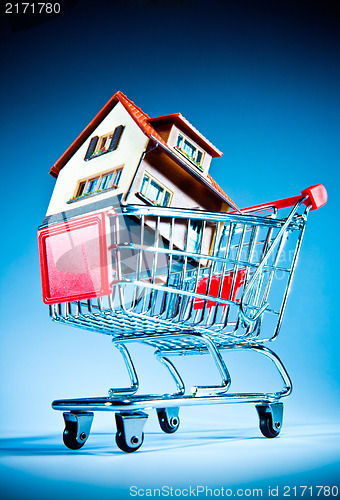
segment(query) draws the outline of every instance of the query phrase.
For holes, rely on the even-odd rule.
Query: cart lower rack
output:
[[[116,440],[118,447],[125,452],[135,452],[143,443],[143,429],[148,416],[145,409],[156,408],[161,429],[167,433],[174,433],[179,427],[179,407],[187,405],[251,402],[256,404],[261,430],[264,436],[271,438],[278,435],[282,427],[283,409],[282,398],[290,394],[292,387],[290,379],[279,357],[264,344],[275,339],[278,335],[309,211],[326,204],[327,196],[324,186],[319,185],[303,190],[300,196],[245,209],[238,213],[219,213],[159,207],[124,206],[73,218],[61,223],[41,227],[38,234],[44,300],[50,307],[50,315],[54,321],[109,335],[123,357],[130,379],[130,386],[126,388],[111,388],[107,397],[53,401],[52,408],[64,411],[65,429],[63,437],[66,446],[72,450],[82,448],[89,436],[94,411],[115,411],[117,429]],[[251,351],[261,354],[270,360],[280,376],[282,387],[274,393],[230,393],[231,377],[222,354],[226,350]],[[167,368],[176,385],[176,392],[169,394],[138,394],[139,384],[138,377],[127,344],[136,342],[153,347],[156,358]],[[172,359],[178,355],[207,354],[212,357],[221,380],[218,385],[194,386],[188,394],[183,381]]]

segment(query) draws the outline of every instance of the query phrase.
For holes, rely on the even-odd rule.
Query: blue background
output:
[[[210,173],[240,207],[299,194],[306,186],[321,183],[328,189],[329,201],[324,208],[311,213],[280,338],[274,347],[282,357],[293,379],[294,392],[286,403],[286,422],[293,427],[313,425],[332,434],[339,420],[338,270],[338,207],[340,135],[340,26],[337,2],[193,1],[88,1],[75,2],[75,7],[49,22],[14,32],[6,16],[1,17],[1,170],[2,238],[0,250],[2,261],[1,284],[1,379],[0,398],[3,406],[0,430],[2,449],[19,458],[39,454],[41,449],[66,461],[60,438],[46,447],[42,442],[30,448],[29,436],[47,436],[62,430],[61,415],[49,408],[54,398],[105,394],[109,387],[127,383],[121,362],[109,343],[109,338],[53,324],[49,319],[47,306],[42,305],[36,231],[45,214],[55,181],[48,173],[49,169],[112,95],[120,89],[150,116],[180,112],[225,154],[213,161]],[[37,469],[26,471],[22,484],[26,491],[15,490],[18,496],[28,499],[30,488],[37,499],[37,487],[32,478],[36,477],[41,489],[50,487],[49,476],[37,472],[42,465],[37,463]],[[154,391],[160,378],[150,366],[149,354],[137,348],[146,390]],[[213,409],[223,422],[222,413],[252,426],[247,410]],[[212,414],[205,408],[185,413],[193,426],[200,418],[213,426]],[[12,474],[7,473],[6,494],[10,499],[20,466],[6,463]],[[339,459],[338,455],[324,471],[324,477],[339,478]],[[99,415],[97,428],[106,429],[105,415]],[[118,477],[110,491],[116,494],[122,484]],[[295,445],[292,439],[286,451],[291,458],[294,454]],[[247,383],[246,367],[240,371],[241,380]],[[333,443],[339,448],[339,434],[334,431]],[[229,417],[221,428],[228,434]],[[242,462],[242,448],[235,451]],[[197,444],[189,439],[185,446]]]

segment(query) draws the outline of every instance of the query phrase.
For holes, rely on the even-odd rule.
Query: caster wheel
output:
[[[87,439],[86,434],[82,433],[78,442],[77,437],[77,423],[75,422],[67,422],[66,427],[63,433],[63,441],[66,447],[67,447],[72,450],[77,450],[83,447]]]
[[[269,438],[273,438],[277,437],[280,433],[282,427],[283,403],[277,403],[275,404],[261,405],[257,405],[256,407],[259,417],[259,426],[262,433],[265,437]]]
[[[159,422],[160,427],[163,431],[163,432],[171,434],[172,433],[176,432],[178,429],[180,424],[180,420],[178,415],[178,411],[175,411],[173,415],[171,415],[171,412],[166,410],[168,409],[160,408],[162,409],[157,409],[157,414]]]
[[[127,443],[125,435],[123,431],[118,431],[116,434],[116,443],[118,447],[118,448],[127,453],[131,453],[136,451],[140,448],[143,443],[144,437],[144,433],[142,432],[140,437],[133,436],[131,439],[131,443],[133,446]]]
[[[127,453],[131,453],[139,449],[143,443],[144,437],[143,428],[148,417],[147,413],[141,412],[120,412],[115,414],[116,424],[117,425],[116,442],[118,448]]]
[[[72,450],[77,450],[83,447],[87,440],[90,434],[90,431],[93,419],[93,412],[74,413],[70,412],[65,412],[63,415],[65,423],[65,429],[63,433],[63,441],[66,447]]]
[[[260,429],[263,435],[268,438],[273,438],[278,436],[280,432],[281,428],[281,426],[279,422],[275,422],[274,426],[273,424],[272,417],[273,416],[270,415],[263,417],[260,418]]]

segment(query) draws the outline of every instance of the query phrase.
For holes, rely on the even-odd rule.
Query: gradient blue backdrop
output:
[[[329,192],[329,203],[318,211],[311,213],[290,299],[277,348],[293,378],[295,391],[287,403],[287,419],[302,424],[336,422],[338,418],[340,383],[338,363],[340,345],[338,327],[338,229],[340,64],[339,12],[335,2],[235,1],[88,1],[80,2],[58,19],[14,33],[4,15],[1,22],[1,175],[2,235],[0,253],[2,262],[1,283],[1,378],[0,399],[3,405],[0,432],[2,436],[31,435],[62,431],[61,416],[49,408],[53,398],[104,394],[109,385],[126,383],[119,357],[111,351],[108,338],[52,324],[41,298],[36,231],[45,214],[55,181],[48,173],[49,169],[115,91],[121,90],[151,117],[179,111],[224,153],[222,158],[213,161],[211,174],[240,207],[298,194],[306,186],[323,183]],[[147,356],[138,363],[145,372],[146,388],[151,389],[154,377]]]

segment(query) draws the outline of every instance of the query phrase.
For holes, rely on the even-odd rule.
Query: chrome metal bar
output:
[[[155,248],[152,265],[150,282],[152,285],[155,283],[155,279],[157,267],[158,259],[159,251],[158,253],[159,245],[159,240],[161,236],[159,231],[160,217],[156,218],[155,228],[154,241],[155,241],[154,248]],[[151,288],[151,291],[149,297],[149,301],[148,310],[151,309],[151,314],[154,309],[156,304],[156,300],[154,300],[155,294],[155,293]]]
[[[216,347],[214,343],[208,335],[201,335],[200,338],[206,345],[210,354],[214,361],[222,378],[222,382],[220,386],[195,386],[192,388],[192,392],[195,396],[208,395],[218,395],[226,393],[229,389],[231,383],[231,379],[230,374],[219,351]]]
[[[156,359],[164,365],[168,369],[176,384],[178,391],[178,392],[173,394],[174,396],[178,395],[179,396],[184,394],[185,392],[185,386],[183,381],[178,371],[172,362],[166,357],[157,349],[154,354],[155,354]]]
[[[183,262],[182,266],[182,270],[180,274],[178,287],[182,290],[186,274],[187,268],[188,255],[185,253],[188,251],[189,231],[191,219],[187,218],[187,228],[185,236],[184,247],[184,252],[182,252]],[[181,316],[183,309],[183,300],[178,293],[175,299],[175,308],[177,313],[173,319],[175,321],[181,320]],[[180,307],[181,302],[182,302],[182,306]]]
[[[232,264],[238,264],[244,266],[258,268],[259,264],[246,261],[247,260],[237,260],[230,257],[226,258],[209,254],[198,253],[190,252],[186,252],[183,250],[170,250],[166,248],[158,248],[157,250],[151,246],[131,245],[130,248],[133,249],[141,250],[144,252],[154,253],[156,250],[158,254],[167,255],[172,258],[185,256],[193,259],[194,260],[200,259],[204,261],[211,261],[217,264],[221,263]],[[264,267],[267,268],[271,268],[270,263]],[[119,247],[125,249],[129,247],[124,245],[125,246]],[[283,271],[288,269],[282,268]]]
[[[268,304],[263,304],[257,315],[253,317],[249,317],[244,311],[245,307],[245,300],[257,278],[259,277],[262,270],[269,257],[272,253],[277,243],[280,239],[283,234],[287,229],[299,207],[306,198],[304,195],[299,201],[292,209],[290,214],[274,239],[264,257],[261,261],[251,280],[244,291],[243,294],[240,305],[240,312],[244,320],[250,322],[255,321],[260,314],[264,311]]]
[[[143,254],[144,240],[144,216],[142,216],[140,220],[140,243],[141,247],[142,248],[138,249],[137,248],[138,254],[136,261],[136,280],[139,281],[141,275],[142,265]],[[136,305],[138,289],[137,290],[137,286],[134,291],[134,296],[132,304],[132,308]]]
[[[223,279],[224,281],[225,272],[227,267],[228,261],[228,259],[230,252],[231,243],[236,226],[234,223],[230,223],[229,226],[229,230],[224,257],[225,263],[224,261],[222,262],[223,268]],[[230,310],[230,307],[226,306],[223,311],[221,321],[225,328],[229,327],[228,326],[228,322]],[[222,280],[222,275],[221,277],[221,282]]]
[[[289,293],[291,288],[292,280],[295,270],[297,262],[301,247],[301,245],[304,235],[305,229],[305,225],[304,225],[299,235],[298,241],[295,250],[293,260],[291,266],[291,270],[286,289],[283,299],[281,307],[280,314],[275,331],[271,339],[272,341],[276,338],[279,333],[281,326],[283,316],[287,301]],[[305,212],[306,218],[311,207],[307,207]]]
[[[127,348],[124,344],[118,343],[114,343],[114,345],[120,352],[122,356],[126,366],[131,382],[130,387],[126,388],[109,388],[109,398],[114,397],[119,394],[128,395],[134,394],[139,389],[139,383],[136,371],[129,352]]]
[[[52,406],[53,410],[66,411],[78,411],[83,409],[87,411],[132,411],[141,409],[162,408],[183,406],[237,403],[252,403],[275,402],[289,394],[282,394],[278,392],[273,394],[261,393],[229,393],[225,395],[207,395],[203,396],[189,395],[178,396],[164,395],[148,395],[134,396],[112,399],[104,397],[62,400],[57,400],[53,401]]]
[[[277,399],[282,397],[287,396],[292,392],[292,382],[287,371],[284,366],[279,356],[270,349],[266,347],[261,343],[250,343],[246,345],[234,345],[229,348],[239,350],[251,350],[256,351],[263,355],[272,361],[277,370],[281,377],[283,384],[284,388],[280,391],[275,393],[268,393],[266,394],[272,398]]]
[[[272,284],[273,279],[275,274],[278,270],[277,264],[280,258],[282,250],[285,245],[287,236],[288,236],[287,233],[283,233],[282,237],[277,249],[276,255],[274,260],[273,265],[269,271],[269,274],[267,278],[267,282],[264,290],[263,293],[261,301],[264,303],[266,303]]]
[[[244,223],[246,222],[252,225],[257,225],[260,219],[263,226],[276,227],[280,228],[283,222],[279,219],[274,219],[271,217],[265,217],[257,215],[247,214],[235,214],[219,212],[212,212],[197,210],[176,208],[160,207],[135,206],[131,205],[122,208],[122,213],[117,215],[119,217],[123,217],[127,214],[131,215],[146,216],[161,216],[165,218],[185,219],[199,220],[204,219],[208,222],[227,222]],[[292,222],[292,228],[299,228],[299,222],[297,221]],[[307,198],[306,197],[303,197],[303,201]]]

